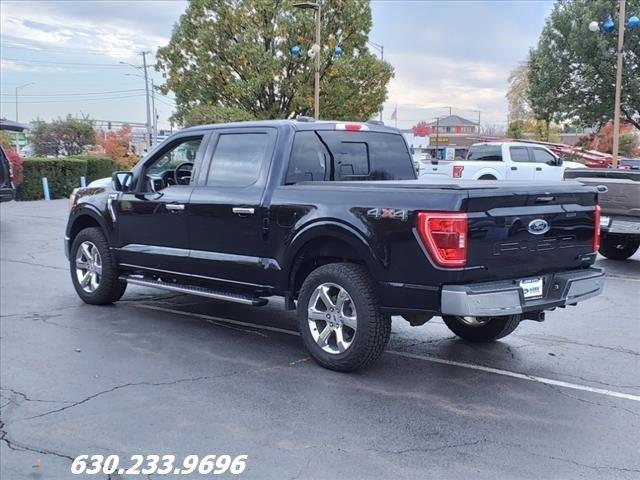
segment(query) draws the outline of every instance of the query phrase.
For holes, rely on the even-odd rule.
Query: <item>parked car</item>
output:
[[[13,181],[13,173],[11,163],[8,158],[6,153],[0,145],[0,202],[4,202],[14,200],[16,191]],[[4,131],[21,132],[25,130],[26,126],[4,119],[0,119],[0,131]]]
[[[625,260],[632,256],[640,246],[640,171],[634,170],[599,169],[585,169],[566,172],[565,177],[575,179],[586,185],[601,187],[600,202],[602,211],[601,220],[601,240],[599,252],[605,257],[616,260]]]
[[[435,175],[462,179],[485,180],[545,181],[559,181],[563,179],[563,173],[562,160],[545,147],[527,143],[513,142],[489,142],[475,144],[470,147],[464,160],[440,161],[434,167],[425,169],[424,176]]]
[[[578,303],[602,292],[604,271],[595,267],[599,223],[596,190],[573,183],[451,182],[418,183],[406,141],[397,129],[359,123],[300,121],[265,121],[193,127],[172,135],[129,172],[115,172],[111,188],[96,186],[76,190],[64,238],[74,287],[79,297],[89,304],[107,304],[122,298],[128,283],[256,306],[267,304],[267,297],[282,296],[286,309],[296,309],[301,338],[315,360],[327,368],[344,371],[361,368],[373,362],[383,351],[390,337],[391,315],[402,315],[413,325],[421,325],[438,314],[456,335],[473,342],[491,341],[509,335],[523,319],[543,320],[545,311]]]
[[[630,159],[632,158],[624,158],[619,160],[618,167],[625,170],[640,170],[640,158]]]

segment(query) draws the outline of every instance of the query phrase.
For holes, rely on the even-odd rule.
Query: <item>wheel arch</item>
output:
[[[495,179],[499,180],[503,179],[503,175],[500,174],[500,172],[492,168],[483,168],[476,172],[476,173],[473,178],[476,180],[481,179],[479,178],[490,176],[495,177]]]
[[[111,245],[112,234],[112,230],[100,213],[90,207],[86,206],[75,209],[73,212],[67,228],[67,236],[69,239],[69,245],[71,245],[79,232],[86,228],[97,227],[101,229]]]
[[[320,266],[330,263],[348,262],[361,264],[370,272],[376,268],[373,252],[362,235],[350,226],[332,222],[323,222],[309,227],[298,233],[294,238],[289,249],[290,253],[285,264],[285,273],[284,278],[286,283],[283,288],[289,298],[296,298],[302,284],[311,271]]]

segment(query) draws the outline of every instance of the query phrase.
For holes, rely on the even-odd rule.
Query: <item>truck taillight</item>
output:
[[[598,205],[596,205],[594,215],[594,227],[593,250],[594,252],[598,252],[600,245],[600,231],[601,227],[600,223],[601,217],[601,207]]]
[[[464,166],[460,165],[454,165],[453,168],[453,178],[461,178],[463,170],[464,170]]]
[[[418,212],[417,229],[420,239],[435,263],[444,267],[464,267],[467,259],[467,245],[468,229],[467,214],[458,212]]]

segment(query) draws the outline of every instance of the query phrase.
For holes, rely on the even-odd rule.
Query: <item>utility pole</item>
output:
[[[318,49],[315,54],[314,97],[314,116],[316,120],[319,120],[320,110],[319,106],[320,84],[320,72],[322,48],[321,47],[321,7],[319,2],[314,3],[312,2],[295,3],[292,7],[306,9],[313,9],[315,13],[315,43],[314,47]]]
[[[436,117],[436,159],[440,160],[439,145],[439,123],[440,117]]]
[[[152,143],[152,129],[150,104],[149,91],[149,84],[147,68],[146,55],[151,52],[142,51],[141,53],[143,60],[143,70],[145,83],[146,101],[146,116],[147,138],[147,145],[150,147]]]
[[[157,112],[155,106],[155,87],[153,79],[151,79],[151,107],[153,114],[153,146],[157,145],[157,138],[158,134],[157,127]]]
[[[626,0],[620,0],[620,6],[618,20],[618,35],[617,58],[615,93],[614,119],[613,134],[612,168],[618,168],[618,163],[619,138],[621,99],[622,69],[623,69],[623,55],[626,7]]]
[[[320,77],[321,55],[322,50],[321,45],[321,7],[319,3],[317,3],[317,8],[315,8],[316,20],[316,31],[315,40],[318,50],[315,60],[315,69],[314,92],[314,115],[316,120],[320,119],[319,107],[320,83]]]

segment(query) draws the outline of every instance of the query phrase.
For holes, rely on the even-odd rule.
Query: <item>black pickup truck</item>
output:
[[[79,296],[90,305],[117,302],[129,283],[257,306],[267,304],[267,297],[282,296],[286,309],[297,309],[299,330],[306,346],[320,365],[343,372],[364,367],[380,356],[390,336],[391,315],[401,315],[413,325],[420,325],[434,316],[442,316],[450,329],[464,339],[483,343],[511,334],[522,319],[543,320],[544,311],[573,304],[602,292],[604,272],[592,266],[596,256],[599,224],[596,188],[567,183],[546,184],[458,181],[418,183],[406,142],[398,130],[377,124],[304,121],[300,119],[201,126],[182,130],[158,146],[130,172],[115,172],[112,180],[75,191],[65,239],[73,284]]]

